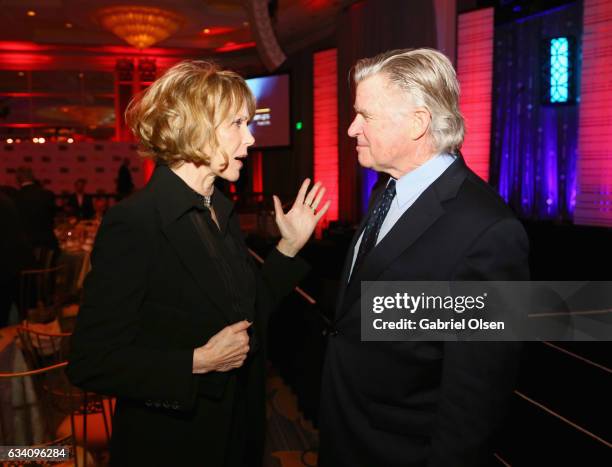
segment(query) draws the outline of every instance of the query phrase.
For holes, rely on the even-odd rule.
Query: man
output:
[[[0,282],[0,328],[7,325],[10,309],[17,296],[18,276],[19,271],[33,264],[31,256],[31,248],[27,243],[25,234],[15,204],[4,188],[0,186],[0,217],[2,224],[0,231]]]
[[[71,214],[79,219],[89,219],[93,218],[95,213],[93,203],[92,197],[85,193],[85,189],[87,181],[80,177],[74,184],[74,193],[69,196],[67,200],[67,205]]]
[[[48,250],[58,250],[58,243],[53,230],[54,225],[55,207],[55,196],[52,192],[44,188],[35,180],[31,169],[27,167],[19,167],[16,172],[16,177],[20,188],[15,194],[15,202],[30,245],[34,248],[40,248]]]
[[[119,169],[117,178],[116,183],[117,199],[120,200],[128,196],[133,192],[134,186],[130,169],[130,159],[126,157],[123,161]]]
[[[356,140],[359,164],[390,175],[390,181],[372,198],[371,207],[351,244],[341,280],[340,291],[333,326],[330,330],[323,374],[320,416],[320,467],[391,467],[395,466],[462,467],[483,465],[492,454],[491,440],[503,416],[504,406],[511,395],[518,361],[519,344],[491,342],[362,342],[360,322],[360,281],[528,280],[528,241],[523,228],[497,194],[467,167],[459,152],[464,137],[464,123],[458,108],[459,87],[453,67],[444,54],[428,49],[391,51],[357,63],[354,70],[356,115],[347,133]]]

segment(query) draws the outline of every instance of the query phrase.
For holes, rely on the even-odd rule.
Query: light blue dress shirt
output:
[[[444,171],[454,162],[456,156],[449,154],[441,154],[432,158],[422,165],[406,174],[396,181],[396,195],[384,220],[380,231],[376,241],[376,245],[388,234],[400,218],[432,183],[441,176]],[[363,236],[363,231],[354,247],[351,269],[348,279],[350,279],[357,255]]]

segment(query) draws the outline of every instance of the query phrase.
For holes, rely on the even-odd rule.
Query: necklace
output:
[[[210,195],[203,195],[199,193],[194,190],[191,190],[195,193],[202,205],[208,209],[210,209],[212,205],[212,194]]]

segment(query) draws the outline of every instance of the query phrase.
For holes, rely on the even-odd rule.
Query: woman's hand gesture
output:
[[[321,183],[317,182],[309,192],[310,179],[305,179],[291,208],[287,213],[284,213],[281,203],[278,197],[274,195],[273,198],[275,210],[275,219],[281,234],[282,238],[277,247],[280,252],[287,256],[294,257],[308,240],[312,234],[317,224],[325,214],[329,208],[331,202],[327,201],[321,210],[317,211],[317,209],[322,200],[325,190]]]
[[[227,326],[209,339],[205,345],[194,350],[193,359],[193,373],[202,374],[213,371],[226,372],[242,366],[247,357],[249,349],[249,338],[247,329],[253,324],[245,320]]]

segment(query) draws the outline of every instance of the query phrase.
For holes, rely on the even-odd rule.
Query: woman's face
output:
[[[211,162],[211,168],[215,175],[231,182],[237,181],[240,176],[240,171],[243,166],[241,159],[247,158],[247,148],[252,145],[255,141],[248,127],[248,123],[249,115],[246,104],[243,104],[238,113],[230,115],[221,125],[217,130],[217,136],[220,148],[229,157],[227,168],[223,169],[225,162],[222,152],[220,151],[213,155]]]

